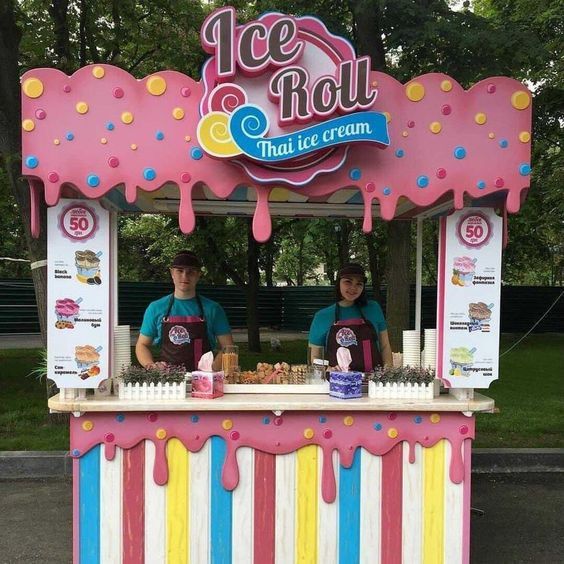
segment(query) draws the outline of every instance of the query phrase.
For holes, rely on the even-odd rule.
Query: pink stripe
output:
[[[201,322],[202,318],[198,316],[171,316],[167,318],[168,323],[169,322],[176,323],[190,323]]]
[[[351,326],[362,325],[365,323],[364,319],[360,318],[353,318],[355,319],[341,320],[337,321],[335,325],[342,325]]]
[[[463,496],[463,511],[462,532],[463,536],[462,549],[462,560],[463,564],[468,564],[470,561],[470,533],[471,511],[471,457],[472,439],[466,439],[464,442],[464,473]]]
[[[365,340],[361,342],[363,347],[364,367],[364,371],[371,371],[374,367],[372,356],[371,342],[369,340]]]
[[[145,445],[142,441],[135,446],[123,451],[123,564],[144,564],[144,471]]]
[[[194,342],[194,364],[196,368],[202,356],[203,343],[202,339],[195,339]]]
[[[443,342],[444,320],[445,280],[446,274],[445,268],[446,254],[446,217],[440,218],[439,253],[439,259],[438,276],[439,280],[438,291],[437,330],[438,328],[437,375],[441,379],[443,372]]]
[[[79,501],[79,469],[80,459],[76,458],[73,461],[72,473],[73,473],[73,564],[79,564],[79,542],[80,536]]]
[[[258,564],[274,564],[275,560],[275,455],[270,454],[255,450],[254,483],[254,562]]]
[[[30,213],[31,211],[30,224],[31,234],[33,238],[39,238],[41,229],[40,220],[40,181],[33,179],[28,179],[28,182],[30,190]]]
[[[402,454],[402,443],[398,443],[392,449],[382,456],[382,478],[381,495],[382,499],[381,548],[381,564],[401,564],[402,560],[402,468],[403,461]]]

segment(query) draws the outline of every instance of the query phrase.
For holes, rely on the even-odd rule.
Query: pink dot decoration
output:
[[[48,178],[49,182],[55,183],[56,182],[59,180],[59,176],[57,172],[53,171],[48,173]]]
[[[191,93],[191,92],[190,88],[186,87],[183,87],[181,90],[181,95],[184,97],[189,97]]]
[[[409,128],[413,128],[415,125],[415,121],[411,120],[410,119],[407,123],[407,127]]]
[[[119,99],[123,97],[124,96],[124,92],[122,88],[121,87],[117,87],[113,89],[113,95],[114,97]]]
[[[488,84],[486,89],[489,94],[495,93],[496,89],[496,86],[493,84]]]
[[[276,441],[275,444],[276,446],[280,446],[281,445],[280,441]]]
[[[450,115],[452,110],[450,105],[446,104],[444,105],[443,105],[441,109],[441,113],[444,115]]]
[[[111,156],[108,160],[108,165],[113,168],[115,168],[119,166],[119,160],[117,157],[113,156]]]
[[[282,425],[283,421],[283,418],[281,417],[276,417],[273,422],[274,424],[274,425],[278,426]]]
[[[45,119],[46,115],[47,115],[44,109],[37,109],[35,113],[35,115],[37,119],[41,120]]]
[[[331,430],[327,429],[323,431],[323,437],[327,439],[331,438],[332,436],[333,435]]]
[[[395,413],[392,413],[388,414],[388,419],[391,420],[395,420],[397,418],[397,414]]]
[[[110,443],[114,441],[115,439],[115,437],[113,433],[106,433],[105,437],[105,441]]]
[[[159,416],[155,413],[149,413],[147,417],[149,421],[153,422],[157,421],[158,417]]]
[[[495,179],[495,186],[499,188],[503,187],[504,186],[504,182],[503,178],[499,177]]]
[[[70,85],[67,84],[63,86],[63,90],[65,93],[69,93],[71,92],[71,88]]]
[[[466,434],[468,433],[468,426],[464,425],[462,425],[459,430],[461,434],[465,435]]]
[[[437,169],[436,174],[437,178],[442,179],[444,179],[445,178],[447,174],[446,169],[442,168],[438,168],[440,169]]]
[[[185,173],[182,173],[180,178],[183,183],[188,183],[191,179],[191,175],[187,172],[183,172]]]
[[[230,436],[232,440],[238,440],[240,437],[240,433],[238,431],[235,431],[231,432]]]
[[[365,188],[366,192],[368,192],[370,193],[375,191],[375,184],[372,182],[370,182],[366,184]]]

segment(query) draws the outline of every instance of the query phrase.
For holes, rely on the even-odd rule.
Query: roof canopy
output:
[[[270,237],[269,204],[283,215],[363,215],[363,230],[370,231],[374,214],[387,220],[451,199],[461,208],[466,194],[473,199],[498,194],[505,198],[508,212],[516,212],[530,180],[531,95],[521,82],[498,76],[480,82],[467,91],[447,75],[433,73],[418,77],[403,85],[385,73],[369,71],[367,58],[358,59],[347,42],[330,34],[319,20],[268,14],[258,20],[270,42],[245,51],[244,47],[255,37],[246,26],[236,26],[230,37],[231,67],[214,52],[221,48],[222,24],[235,15],[231,8],[214,11],[202,28],[203,46],[211,55],[198,82],[176,71],[163,71],[138,80],[118,67],[91,64],[69,77],[56,69],[33,69],[22,76],[23,172],[35,186],[42,182],[47,204],[54,205],[67,184],[88,198],[109,198],[124,211],[178,211],[181,230],[191,233],[195,223],[194,212],[254,213],[254,234],[260,242]],[[260,62],[256,51],[265,55]]]

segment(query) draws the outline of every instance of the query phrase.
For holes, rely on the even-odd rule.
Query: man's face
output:
[[[176,292],[182,294],[195,292],[197,282],[200,280],[201,272],[198,268],[192,267],[172,267],[170,270],[175,289]]]

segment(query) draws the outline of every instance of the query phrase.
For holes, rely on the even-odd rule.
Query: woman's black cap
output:
[[[356,263],[347,263],[342,266],[339,270],[337,274],[337,279],[340,279],[346,276],[360,276],[365,283],[367,279],[364,269],[360,264]]]
[[[191,251],[185,250],[176,254],[173,260],[172,264],[172,268],[185,268],[190,267],[194,268],[201,269],[202,266],[200,261],[196,254]]]

